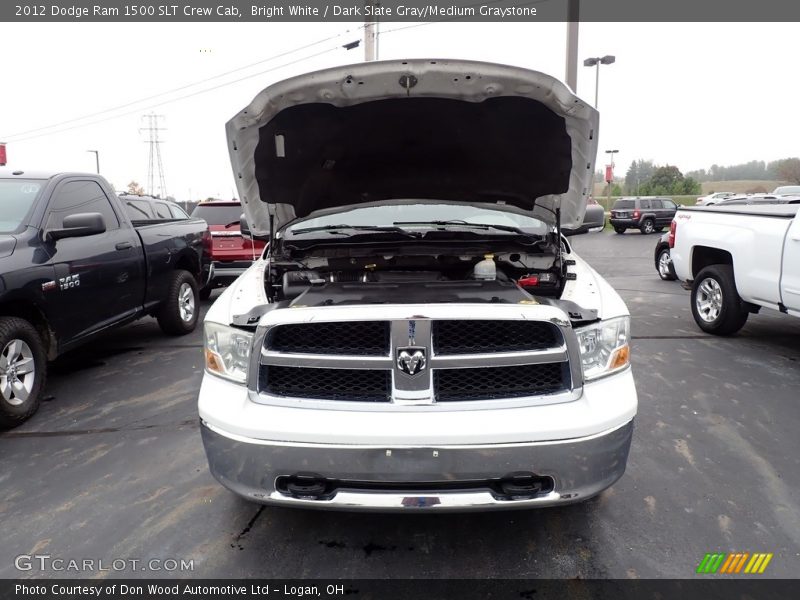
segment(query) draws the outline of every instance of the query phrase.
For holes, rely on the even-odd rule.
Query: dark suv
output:
[[[634,198],[621,198],[616,201],[611,210],[610,221],[616,232],[622,234],[629,228],[637,228],[644,234],[649,234],[657,231],[661,231],[670,224],[677,210],[677,206],[671,199],[662,197],[638,197]]]

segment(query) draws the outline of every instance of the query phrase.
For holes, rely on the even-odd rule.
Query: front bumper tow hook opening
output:
[[[284,479],[283,485],[285,492],[294,497],[302,499],[322,499],[328,493],[328,486],[325,480],[321,476],[307,475],[298,475],[293,477]]]
[[[512,475],[500,481],[500,489],[505,496],[512,500],[521,500],[533,498],[552,490],[552,486],[546,478],[540,477],[530,474],[519,474],[517,475]]]

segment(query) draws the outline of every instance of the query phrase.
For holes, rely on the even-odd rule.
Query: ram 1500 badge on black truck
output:
[[[0,427],[16,426],[37,411],[46,376],[47,361],[104,331],[151,313],[166,333],[180,335],[193,331],[198,317],[198,286],[208,280],[210,264],[210,235],[205,221],[187,218],[131,221],[119,198],[101,176],[75,173],[40,173],[0,170]]]
[[[571,249],[558,228],[581,226],[596,152],[598,113],[554,78],[521,68],[455,60],[407,60],[352,65],[299,76],[268,87],[227,124],[229,152],[251,233],[271,238],[270,250],[219,297],[205,318],[205,372],[199,396],[201,430],[211,472],[222,484],[251,501],[289,506],[366,510],[478,510],[556,505],[585,500],[611,485],[624,473],[638,401],[631,372],[629,311],[617,293]]]

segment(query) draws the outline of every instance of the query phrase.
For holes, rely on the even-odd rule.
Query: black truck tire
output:
[[[677,280],[677,276],[675,272],[674,267],[670,259],[670,251],[669,247],[665,245],[659,250],[655,260],[655,266],[660,278],[666,281],[672,281]]]
[[[619,227],[615,226],[614,229],[617,234],[624,234],[626,230],[627,229],[623,227]]]
[[[197,283],[192,274],[184,270],[175,270],[168,286],[167,296],[156,315],[159,325],[164,333],[171,335],[185,335],[194,331],[198,321],[199,311],[199,296]]]
[[[640,229],[641,233],[646,235],[655,232],[655,224],[652,218],[647,218],[640,224]]]
[[[736,289],[732,265],[717,264],[709,266],[701,270],[694,280],[691,295],[691,307],[693,316],[698,326],[705,332],[717,335],[730,335],[736,333],[743,327],[747,320],[749,312]]]
[[[42,340],[36,329],[26,320],[15,317],[0,317],[0,428],[12,428],[24,422],[38,410],[47,375],[47,354]]]

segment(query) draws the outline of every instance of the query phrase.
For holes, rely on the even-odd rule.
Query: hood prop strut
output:
[[[561,211],[560,206],[555,209],[556,230],[557,244],[557,259],[559,263],[559,272],[562,277],[564,274],[564,265],[562,253],[562,245],[561,226],[560,221]]]
[[[274,214],[269,214],[269,239],[266,256],[267,262],[266,266],[267,296],[269,302],[274,302],[274,296],[272,282],[272,250],[274,246]]]

